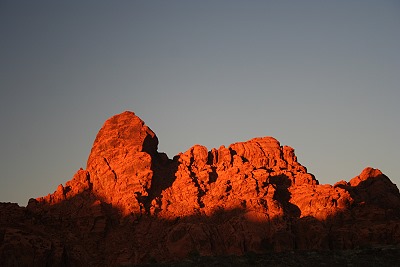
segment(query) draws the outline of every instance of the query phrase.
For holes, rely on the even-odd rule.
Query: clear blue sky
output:
[[[284,145],[294,146],[299,160],[322,184],[355,177],[366,166],[378,167],[399,186],[400,113],[400,1],[394,1],[111,1],[2,1],[0,5],[0,145],[0,201],[27,204],[28,199],[52,193],[58,185],[71,179],[77,169],[84,168],[95,136],[106,119],[125,110],[134,111],[155,131],[160,141],[159,149],[171,157],[197,143],[211,148],[261,136],[274,136]]]

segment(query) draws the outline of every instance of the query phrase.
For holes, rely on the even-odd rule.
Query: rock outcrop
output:
[[[0,266],[37,266],[48,265],[71,266],[109,266],[178,260],[194,254],[207,255],[243,254],[248,252],[269,253],[291,250],[315,250],[350,249],[366,246],[400,243],[400,196],[398,188],[379,169],[367,168],[358,176],[347,182],[342,180],[334,185],[320,185],[313,175],[297,161],[293,148],[282,145],[273,137],[261,137],[210,150],[198,144],[171,159],[157,151],[158,139],[148,126],[132,112],[125,112],[107,120],[96,137],[85,170],[81,169],[64,185],[60,185],[53,194],[30,200],[26,209],[14,204],[4,203],[0,204]]]

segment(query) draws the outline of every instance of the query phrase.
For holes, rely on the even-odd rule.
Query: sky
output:
[[[338,1],[206,1],[16,1],[0,0],[0,7],[0,171],[0,202],[16,202],[25,207],[29,199],[53,193],[59,184],[65,184],[80,167],[84,168],[97,132],[109,117],[127,110],[133,111],[158,135],[160,152],[166,152],[170,158],[196,144],[203,144],[209,149],[262,136],[272,136],[295,149],[299,161],[323,184],[333,184],[340,180],[350,180],[368,166],[379,169],[400,186],[399,162],[400,140],[400,2],[382,0]]]

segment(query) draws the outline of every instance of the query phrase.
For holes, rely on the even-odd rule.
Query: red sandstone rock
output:
[[[87,164],[87,169],[90,174],[90,180],[93,186],[92,191],[99,197],[106,202],[114,206],[118,206],[124,216],[133,213],[141,213],[142,206],[138,198],[147,196],[152,183],[153,173],[151,169],[152,161],[152,155],[157,154],[158,140],[154,133],[145,125],[143,121],[132,112],[125,112],[108,119],[99,132],[94,142]]]
[[[125,112],[107,120],[97,135],[88,159],[86,170],[80,170],[64,185],[59,185],[54,194],[30,200],[26,209],[10,204],[0,204],[0,265],[85,265],[89,266],[133,264],[152,261],[178,260],[194,253],[206,255],[242,254],[251,251],[258,253],[299,249],[345,249],[377,244],[396,244],[400,242],[400,194],[396,186],[379,170],[368,168],[349,182],[341,181],[333,185],[319,185],[317,180],[297,160],[293,148],[282,145],[272,137],[257,138],[210,150],[198,144],[171,160],[164,154],[157,152],[158,141],[156,135],[132,112]]]

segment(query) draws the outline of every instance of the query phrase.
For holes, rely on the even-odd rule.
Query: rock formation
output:
[[[0,266],[40,266],[44,265],[71,266],[116,266],[152,262],[179,260],[193,254],[208,255],[241,255],[248,252],[269,253],[290,250],[319,250],[348,249],[371,245],[398,244],[400,240],[400,196],[398,188],[379,169],[365,168],[361,174],[347,182],[342,180],[334,185],[320,185],[313,175],[297,161],[293,148],[281,145],[277,140],[271,137],[256,138],[209,151],[206,147],[197,145],[171,159],[157,151],[158,139],[148,126],[132,112],[124,112],[107,120],[97,135],[88,159],[86,170],[81,169],[64,185],[60,185],[53,194],[30,200],[26,209],[10,203],[0,203]]]

